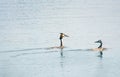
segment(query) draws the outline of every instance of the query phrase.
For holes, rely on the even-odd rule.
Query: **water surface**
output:
[[[119,38],[120,36],[120,21],[119,23],[120,17],[120,1],[118,0],[112,1],[114,0],[103,0],[99,1],[93,0],[40,0],[28,0],[30,1],[22,0],[4,0],[6,1],[1,0],[0,3],[0,60],[0,77],[89,77],[119,77],[120,70],[120,62],[119,58],[120,58],[119,54],[120,42]],[[103,47],[109,48],[103,52],[103,58],[98,57],[99,52],[87,51],[84,50],[98,47],[98,45],[93,42],[100,39],[103,41]],[[59,33],[64,32],[71,37],[63,39],[65,48],[62,51],[64,56],[61,56],[61,49],[50,49],[50,47],[59,46]]]

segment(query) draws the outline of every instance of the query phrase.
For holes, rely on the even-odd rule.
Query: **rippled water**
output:
[[[89,77],[119,77],[120,71],[120,54],[119,50],[120,46],[120,39],[119,41],[120,33],[120,6],[120,0],[99,0],[101,1],[93,0],[5,0],[1,0],[0,3],[0,60],[0,77]],[[100,39],[103,41],[103,47],[108,48],[103,53],[103,58],[98,57],[99,52],[91,51],[86,51],[87,49],[96,48],[100,44],[96,44],[93,42]],[[59,33],[63,32],[71,37],[65,37],[63,40],[65,48],[63,50],[55,48],[52,49],[51,47],[55,47],[60,45],[59,42]],[[61,56],[61,52],[63,52],[63,56]]]

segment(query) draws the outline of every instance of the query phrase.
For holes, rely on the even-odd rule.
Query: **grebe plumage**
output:
[[[102,52],[105,48],[102,47],[103,44],[101,40],[97,40],[99,41],[95,41],[95,43],[100,43],[100,44],[96,50],[100,52],[100,56],[104,55],[103,54],[103,52]]]
[[[58,46],[47,48],[48,49],[55,49],[53,48],[63,49],[64,48],[63,43],[63,38],[65,37],[69,37],[69,36],[63,33],[60,33],[59,40],[60,38],[60,46]]]
[[[59,36],[60,42],[60,47],[63,47],[63,38],[65,37],[69,37],[69,36],[63,33],[60,33],[60,38]]]

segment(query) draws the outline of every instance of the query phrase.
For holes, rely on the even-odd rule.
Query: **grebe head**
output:
[[[69,37],[69,36],[63,33],[60,33],[60,39],[63,39],[63,37]]]
[[[102,41],[100,40],[96,41],[94,42],[96,43],[102,43]]]

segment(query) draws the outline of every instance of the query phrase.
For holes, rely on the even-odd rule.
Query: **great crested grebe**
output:
[[[69,36],[63,33],[60,33],[59,40],[60,38],[60,46],[58,46],[47,48],[48,49],[55,49],[53,48],[63,49],[64,48],[63,43],[63,38],[65,37],[69,37]]]
[[[60,46],[62,49],[63,45],[63,37],[69,37],[69,36],[63,33],[60,33],[59,40],[60,38]]]
[[[101,40],[97,40],[99,41],[95,41],[95,43],[100,43],[100,45],[98,46],[99,47],[94,50],[100,51],[100,56],[104,55],[103,54],[103,52],[102,51],[106,49],[102,47],[103,44]]]

